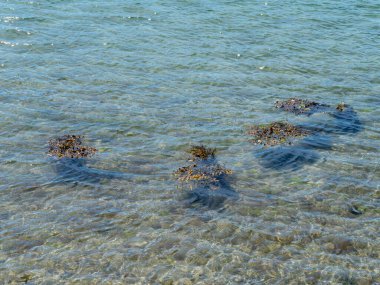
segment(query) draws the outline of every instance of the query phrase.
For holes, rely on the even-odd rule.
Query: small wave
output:
[[[7,17],[3,17],[1,20],[2,22],[7,23],[12,23],[17,21],[21,18],[20,17],[14,16],[5,16]]]
[[[13,47],[18,45],[18,43],[14,43],[6,41],[0,41],[0,45],[4,45]]]
[[[22,46],[31,46],[33,45],[29,43],[25,43],[21,44],[13,42],[5,41],[0,41],[0,45],[11,46],[9,47]]]
[[[7,29],[0,32],[0,34],[1,36],[6,38],[11,37],[28,36],[32,34],[32,33],[28,31],[22,30],[19,28],[13,28],[11,29]]]

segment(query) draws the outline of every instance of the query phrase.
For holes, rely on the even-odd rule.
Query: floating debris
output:
[[[215,154],[216,150],[215,148],[208,148],[203,145],[198,145],[200,146],[192,146],[189,151],[189,153],[194,157],[192,158],[206,160],[210,158],[212,159],[215,158]]]
[[[53,139],[49,141],[49,147],[48,156],[54,156],[58,158],[83,158],[90,157],[96,153],[97,149],[92,147],[86,146],[82,146],[82,136],[76,135],[63,135],[63,136]]]
[[[315,102],[303,99],[296,98],[292,98],[287,100],[281,101],[276,101],[275,103],[275,107],[282,110],[293,113],[297,115],[302,114],[310,114],[315,112],[320,108],[325,107],[329,107],[329,105],[322,104]]]
[[[254,136],[252,142],[256,144],[260,144],[266,146],[272,146],[286,143],[291,144],[291,138],[302,137],[309,134],[310,132],[298,126],[296,126],[286,122],[274,122],[269,124],[256,126],[251,126],[248,130],[248,134]]]
[[[342,102],[343,103],[339,103],[336,107],[336,110],[341,111],[339,112],[343,112],[346,108],[350,107],[349,106]]]

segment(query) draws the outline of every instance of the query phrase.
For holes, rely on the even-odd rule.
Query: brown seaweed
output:
[[[193,159],[197,159],[206,160],[210,158],[212,159],[215,158],[216,149],[214,148],[207,148],[206,146],[202,145],[194,145],[190,147],[189,153],[192,155]]]
[[[226,175],[232,174],[232,171],[224,167],[217,163],[202,165],[194,164],[180,168],[174,173],[177,177],[179,181],[185,182],[194,181],[199,181],[205,183],[215,183],[219,181],[221,176]]]
[[[291,144],[292,143],[291,139],[293,138],[302,137],[309,134],[310,132],[298,126],[296,126],[286,122],[274,122],[269,124],[249,127],[248,132],[249,135],[253,136],[252,142],[256,144],[260,144],[266,146],[272,146],[286,143]]]
[[[297,115],[302,114],[309,114],[316,111],[318,109],[322,107],[329,107],[328,105],[322,104],[304,99],[295,98],[291,98],[283,101],[276,101],[275,103],[275,107],[282,110],[293,113]]]
[[[91,147],[82,145],[82,136],[78,135],[63,135],[63,136],[56,138],[50,140],[48,144],[49,144],[49,148],[48,153],[49,156],[53,156],[59,158],[83,158],[90,157],[96,153],[98,149]]]

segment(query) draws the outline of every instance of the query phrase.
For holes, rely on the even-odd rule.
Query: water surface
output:
[[[47,0],[25,1],[8,0],[0,2],[0,283],[15,284],[30,277],[28,284],[374,284],[380,283],[379,190],[380,89],[379,52],[380,5],[377,1],[171,1],[71,1]],[[217,148],[218,161],[235,172],[229,183],[230,194],[217,198],[217,206],[210,207],[213,197],[189,203],[189,190],[179,186],[171,173],[187,163],[186,148],[199,142]],[[253,124],[267,123],[274,120],[282,120],[321,129],[319,133],[290,147],[263,149],[250,143],[244,129]],[[89,144],[99,149],[99,154],[82,164],[64,164],[46,156],[48,139],[65,133],[84,134]],[[322,112],[304,117],[274,110],[274,101],[292,97],[306,98],[333,105],[343,102],[352,106],[357,114],[356,126]],[[359,215],[353,214],[353,208],[362,211]]]

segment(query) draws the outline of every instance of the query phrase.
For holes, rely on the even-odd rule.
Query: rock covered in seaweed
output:
[[[82,145],[82,136],[78,135],[63,135],[63,136],[49,140],[49,148],[48,155],[53,156],[59,158],[83,158],[90,157],[96,153],[98,149],[91,147]]]
[[[232,171],[224,167],[218,163],[214,160],[216,149],[208,148],[203,145],[198,146],[192,146],[188,152],[193,156],[188,160],[193,162],[192,164],[187,166],[181,167],[176,171],[174,173],[178,180],[182,182],[194,182],[202,184],[204,186],[214,186],[210,189],[219,189],[214,187],[219,185],[226,175],[232,174]]]
[[[286,122],[272,122],[272,123],[264,125],[255,126],[251,126],[248,130],[249,135],[253,136],[252,142],[256,144],[260,144],[266,146],[272,146],[286,143],[290,144],[292,143],[291,139],[308,135],[310,132],[298,126],[296,126]]]
[[[206,183],[214,183],[218,182],[221,176],[226,175],[232,174],[232,171],[216,163],[217,164],[204,165],[194,164],[187,166],[179,168],[175,173],[179,181],[185,181],[183,182],[194,181],[200,181]]]
[[[311,114],[319,110],[324,108],[329,107],[329,105],[317,103],[318,102],[310,101],[305,99],[295,98],[291,98],[289,99],[275,102],[275,107],[282,110],[293,113],[297,115],[302,114]]]

